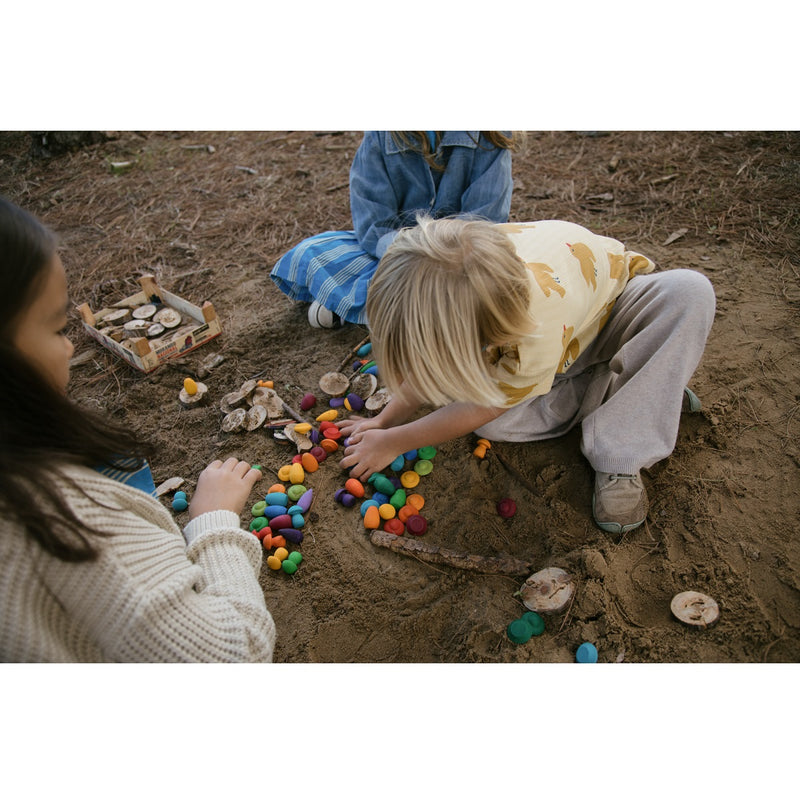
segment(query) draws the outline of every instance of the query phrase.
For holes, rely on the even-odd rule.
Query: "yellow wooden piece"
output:
[[[184,381],[184,389],[188,395],[193,396],[197,393],[198,389],[197,385],[195,381],[188,376]]]
[[[337,419],[338,415],[337,409],[329,409],[316,417],[316,422],[331,421]]]
[[[299,423],[294,426],[294,430],[298,433],[302,434],[306,434],[310,431],[312,427],[310,423]]]
[[[278,471],[277,475],[279,480],[283,482],[286,482],[290,480],[290,471],[293,465],[292,464],[288,464],[281,467]]]
[[[296,462],[290,465],[288,479],[293,484],[302,484],[305,478],[305,471],[301,463]]]
[[[409,470],[402,473],[400,477],[400,481],[403,487],[408,489],[413,488],[419,484],[420,480],[419,474],[412,470]]]

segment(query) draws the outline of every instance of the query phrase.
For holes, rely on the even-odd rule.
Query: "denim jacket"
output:
[[[512,192],[511,155],[509,150],[494,147],[479,136],[479,132],[453,131],[444,132],[437,151],[446,164],[445,171],[436,175],[421,155],[394,140],[389,131],[367,131],[356,153],[350,171],[350,201],[355,234],[365,251],[378,258],[382,257],[401,227],[413,225],[416,212],[423,211],[434,217],[463,214],[474,215],[497,222],[508,222]]]

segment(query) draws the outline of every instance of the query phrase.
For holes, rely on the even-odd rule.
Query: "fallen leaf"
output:
[[[662,246],[668,245],[674,242],[684,236],[688,232],[688,228],[680,228],[669,235],[666,239],[662,244]]]

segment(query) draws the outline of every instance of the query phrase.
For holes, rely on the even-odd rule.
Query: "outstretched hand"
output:
[[[240,514],[255,484],[262,476],[260,471],[251,467],[249,463],[231,457],[224,462],[217,460],[210,463],[201,473],[198,479],[197,487],[189,506],[189,516],[191,520],[207,511],[228,510]]]
[[[351,476],[362,480],[368,478],[372,473],[381,471],[393,461],[400,452],[395,452],[396,446],[391,430],[385,430],[364,425],[356,428],[348,437],[348,446],[344,449],[345,457],[339,462],[343,468],[350,469]]]

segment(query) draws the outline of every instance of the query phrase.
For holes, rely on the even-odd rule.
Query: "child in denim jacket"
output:
[[[368,286],[379,260],[401,227],[413,225],[416,213],[422,211],[434,218],[457,215],[469,215],[497,222],[508,221],[512,191],[511,152],[518,139],[510,132],[447,131],[409,132],[367,131],[357,151],[350,172],[350,200],[354,231],[330,231],[306,239],[281,257],[270,273],[278,288],[294,300],[311,303],[308,314],[310,324],[315,327],[335,327],[342,321],[366,324],[365,304]]]

